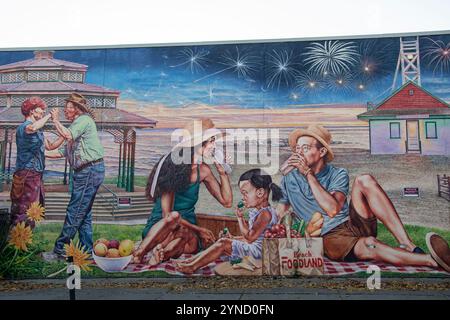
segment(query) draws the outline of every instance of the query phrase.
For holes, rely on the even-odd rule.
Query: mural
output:
[[[450,275],[450,193],[449,189],[450,125],[450,34],[300,41],[127,48],[20,51],[0,51],[0,196],[2,216],[0,277],[26,277],[26,272],[39,277],[60,276],[68,258],[86,274],[105,275],[110,272],[204,276],[225,275],[344,275],[362,272],[374,264],[386,272]]]

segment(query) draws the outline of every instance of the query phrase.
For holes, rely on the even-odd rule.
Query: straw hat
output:
[[[91,115],[91,117],[95,119],[94,112],[87,104],[87,102],[85,98],[81,94],[75,93],[71,93],[69,97],[70,98],[65,99],[66,102],[71,102],[77,106],[82,112],[87,113]]]
[[[212,137],[216,137],[217,138],[225,136],[220,130],[216,128],[212,120],[208,118],[202,118],[199,120],[191,121],[183,128],[182,141],[177,144],[174,148],[185,147],[192,147],[200,144],[206,141]]]
[[[309,136],[313,137],[319,141],[328,151],[326,155],[326,159],[329,163],[334,159],[334,155],[332,150],[330,146],[331,142],[331,135],[328,130],[323,127],[319,125],[311,125],[306,129],[297,129],[291,132],[288,140],[289,144],[293,151],[295,151],[298,139],[303,136]]]

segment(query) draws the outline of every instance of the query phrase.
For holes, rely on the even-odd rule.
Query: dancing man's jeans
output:
[[[81,244],[91,254],[93,244],[92,219],[92,208],[98,189],[103,182],[105,174],[104,162],[101,162],[96,164],[88,166],[78,172],[74,172],[73,177],[73,187],[70,201],[68,205],[65,219],[62,231],[55,244],[54,253],[61,255],[65,255],[64,245],[69,244],[71,239],[73,239],[78,231]]]

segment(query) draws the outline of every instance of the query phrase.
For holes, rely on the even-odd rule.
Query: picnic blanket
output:
[[[346,275],[361,272],[365,272],[370,265],[377,265],[382,272],[414,273],[421,273],[440,274],[450,276],[444,269],[435,269],[427,267],[403,266],[397,266],[376,262],[340,262],[332,261],[326,258],[325,259],[325,275],[336,276]],[[163,271],[171,275],[186,276],[185,274],[178,272],[175,268],[175,263],[176,261],[192,257],[192,255],[184,255],[177,259],[173,259],[151,267],[144,264],[130,264],[121,272],[130,273],[137,273],[149,271]],[[217,264],[228,261],[228,257],[224,256],[214,262],[196,271],[192,276],[214,276],[215,274],[214,269]]]

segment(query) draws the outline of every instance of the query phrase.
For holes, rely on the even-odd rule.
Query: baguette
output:
[[[322,228],[319,229],[315,231],[310,234],[311,237],[317,237],[321,235]]]

